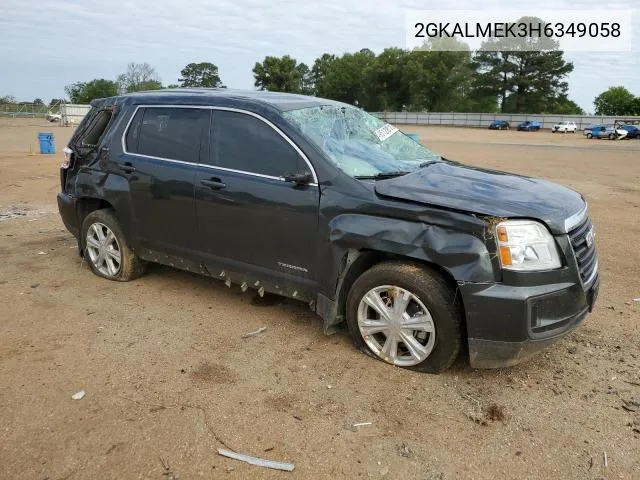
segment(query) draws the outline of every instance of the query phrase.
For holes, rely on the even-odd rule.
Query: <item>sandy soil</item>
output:
[[[64,229],[55,207],[60,156],[29,155],[38,131],[54,131],[60,151],[72,130],[34,121],[3,120],[0,129],[0,477],[14,479],[171,478],[354,478],[487,479],[534,478],[555,479],[640,478],[640,301],[640,256],[636,239],[640,237],[640,141],[589,141],[580,136],[443,128],[402,128],[420,134],[423,141],[441,154],[463,162],[544,177],[570,185],[587,195],[598,235],[602,285],[598,306],[582,327],[529,362],[510,369],[489,371],[471,370],[462,358],[450,371],[436,377],[392,367],[356,352],[345,333],[324,337],[319,320],[304,305],[288,301],[268,306],[257,304],[252,296],[213,280],[162,267],[152,268],[147,276],[125,285],[98,279],[78,258],[73,237]],[[270,471],[218,456],[216,449],[225,445],[239,452],[295,463],[294,473]],[[264,333],[244,340],[241,335],[265,326]],[[87,392],[81,401],[70,398],[79,389]],[[372,422],[367,426],[353,427],[356,422]]]

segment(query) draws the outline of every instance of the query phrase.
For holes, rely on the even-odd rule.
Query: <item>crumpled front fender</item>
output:
[[[398,219],[356,214],[345,214],[333,218],[329,224],[329,239],[332,244],[349,249],[364,249],[400,255],[436,264],[447,271],[458,282],[496,282],[491,256],[484,242],[475,235],[440,226]]]

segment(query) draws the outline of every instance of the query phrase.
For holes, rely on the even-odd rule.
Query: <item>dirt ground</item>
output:
[[[289,300],[269,306],[256,304],[252,295],[213,280],[163,267],[151,268],[147,276],[127,284],[105,281],[93,275],[77,256],[74,239],[62,226],[55,203],[60,156],[35,155],[37,131],[53,131],[60,152],[72,130],[43,122],[0,119],[0,477],[8,479],[207,478],[276,478],[557,479],[640,478],[640,330],[640,253],[640,141],[587,140],[580,134],[568,135],[447,128],[402,127],[404,131],[419,133],[423,142],[449,159],[542,177],[569,185],[587,195],[597,232],[602,284],[597,309],[579,329],[528,362],[508,370],[471,370],[463,357],[449,372],[435,376],[399,369],[374,360],[354,350],[346,333],[323,336],[320,320],[303,305]],[[263,469],[219,456],[216,449],[225,445],[238,452],[295,463],[293,473]],[[242,334],[266,327],[263,333],[243,340]],[[81,401],[70,397],[81,389],[87,393]]]

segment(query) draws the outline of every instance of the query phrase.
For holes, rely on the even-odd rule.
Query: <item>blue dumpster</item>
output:
[[[419,143],[420,143],[420,138],[418,134],[412,133],[405,133],[405,135],[406,135],[416,142]]]
[[[55,143],[54,133],[44,133],[40,132],[42,133],[38,133],[38,137],[40,149],[40,154],[56,154]]]

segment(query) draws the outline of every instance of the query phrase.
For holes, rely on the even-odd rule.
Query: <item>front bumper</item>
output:
[[[599,279],[597,276],[587,288],[575,283],[563,283],[532,286],[514,286],[502,284],[460,284],[467,320],[467,328],[470,362],[471,366],[477,368],[496,368],[514,365],[534,354],[573,330],[582,323],[588,313],[593,309],[599,288]]]

